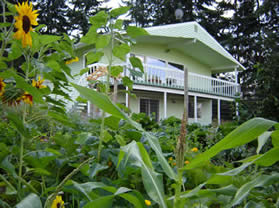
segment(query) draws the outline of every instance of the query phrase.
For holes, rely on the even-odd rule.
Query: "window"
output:
[[[184,66],[180,64],[169,62],[168,61],[168,66],[169,68],[179,70],[184,71]]]
[[[159,100],[147,99],[140,99],[140,113],[144,113],[149,116],[156,120],[157,122],[159,119]]]
[[[166,62],[163,60],[162,60],[155,58],[150,57],[146,57],[146,60],[147,64],[156,66],[161,67],[166,67]]]
[[[194,118],[194,98],[193,96],[189,96],[188,109],[188,117],[190,118]],[[201,114],[202,104],[201,102],[197,102],[197,117],[200,118],[201,118]]]

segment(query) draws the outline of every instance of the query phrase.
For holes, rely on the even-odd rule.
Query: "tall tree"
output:
[[[221,29],[222,23],[221,19],[224,11],[215,8],[215,3],[216,4],[214,0],[198,0],[200,1],[192,0],[179,0],[181,1],[173,0],[134,0],[136,1],[126,2],[127,5],[132,6],[130,13],[133,21],[138,25],[142,27],[168,24],[181,22],[196,21],[200,23],[204,27],[212,34],[216,35]],[[175,12],[177,8],[183,9],[183,15],[182,19],[176,19]]]
[[[35,9],[38,9],[40,14],[38,18],[41,25],[42,24],[46,24],[47,26],[43,32],[47,34],[54,34],[52,33],[59,34],[66,33],[73,36],[80,37],[85,34],[88,30],[89,26],[89,20],[88,18],[98,12],[100,9],[101,2],[94,0],[86,1],[88,0],[71,0],[67,1],[63,0],[33,0]]]

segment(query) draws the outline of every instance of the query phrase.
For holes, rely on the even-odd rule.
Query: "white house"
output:
[[[189,117],[189,122],[197,122],[206,125],[212,123],[213,105],[213,100],[217,101],[218,122],[220,123],[222,112],[220,108],[221,101],[228,101],[233,102],[240,94],[240,86],[237,82],[237,72],[245,68],[225,50],[207,31],[196,22],[182,23],[145,28],[151,35],[136,37],[136,43],[131,50],[130,56],[136,56],[142,60],[144,67],[144,76],[140,77],[130,77],[134,80],[133,92],[137,97],[130,97],[124,93],[119,93],[118,98],[118,102],[125,104],[131,111],[136,113],[143,112],[149,115],[155,114],[157,121],[171,116],[175,116],[181,118],[183,113],[184,93],[184,69],[187,69],[188,73]],[[212,75],[223,72],[234,72],[236,77],[235,82],[231,82],[213,78]],[[102,63],[89,65],[90,71],[81,77],[78,77],[75,81],[79,84],[87,86],[86,77],[96,70]],[[86,66],[83,56],[80,61],[71,65],[72,69],[77,73]],[[87,112],[90,115],[98,112],[94,109],[87,104]],[[118,87],[121,89],[121,82]]]

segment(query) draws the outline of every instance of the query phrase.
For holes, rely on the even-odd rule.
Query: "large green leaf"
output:
[[[96,43],[96,49],[100,49],[105,47],[109,44],[111,37],[110,35],[98,35],[98,37]]]
[[[185,169],[191,169],[196,167],[200,165],[204,162],[207,161],[214,156],[220,152],[224,150],[240,146],[249,142],[253,140],[262,134],[273,126],[276,122],[269,120],[261,118],[255,118],[246,122],[233,131],[229,134],[223,139],[208,150],[205,152],[199,155],[186,166]]]
[[[125,43],[122,44],[117,46],[116,45],[113,49],[113,54],[114,56],[119,58],[124,61],[126,61],[126,56],[130,51],[131,50],[129,45]]]
[[[86,204],[83,208],[111,208],[112,206],[112,204],[114,197],[113,195],[108,195],[110,196],[98,197],[97,199],[90,202]]]
[[[131,57],[129,58],[130,62],[134,68],[138,68],[142,71],[140,72],[144,72],[144,69],[142,63],[140,59],[136,57]]]
[[[46,45],[57,41],[61,39],[61,36],[49,35],[40,35],[39,38],[40,42],[42,45]]]
[[[148,35],[148,33],[145,29],[136,27],[137,26],[128,26],[127,29],[127,33],[131,38],[135,38],[139,36]]]
[[[271,133],[272,143],[274,147],[279,147],[279,130],[275,130],[277,131],[273,131],[272,135]]]
[[[35,194],[31,193],[15,206],[17,208],[42,208],[42,206],[39,196],[38,196]]]
[[[230,185],[223,187],[215,189],[202,189],[202,187],[206,184],[204,183],[202,184],[201,184],[195,188],[191,190],[189,190],[185,192],[181,193],[181,198],[201,197],[203,197],[203,195],[211,193],[216,193],[214,194],[221,195],[234,196],[237,190],[236,186]],[[168,198],[168,200],[172,200],[174,199],[174,195],[173,197]]]
[[[255,160],[245,163],[238,167],[223,173],[218,173],[218,175],[227,176],[234,176],[238,174],[244,170],[245,169],[252,164],[253,164],[254,161],[258,159],[255,159]]]
[[[256,153],[257,151],[257,154],[259,154],[261,149],[262,149],[263,146],[266,142],[272,133],[271,131],[267,131],[269,132],[264,132],[263,134],[258,137],[258,145]]]
[[[130,158],[134,161],[134,165],[135,165],[141,168],[142,177],[145,188],[149,196],[161,206],[159,207],[167,207],[166,203],[164,199],[164,192],[162,180],[161,176],[153,170],[152,164],[150,160],[149,156],[145,149],[142,145],[141,143],[137,143],[134,141],[129,144],[121,148],[121,150],[125,152],[128,158]]]
[[[30,137],[27,127],[26,129],[23,123],[22,118],[17,115],[17,114],[13,112],[9,112],[7,117],[14,125],[19,134],[23,135],[25,138],[29,138]]]
[[[104,165],[98,163],[94,163],[90,168],[88,172],[89,174],[89,176],[92,180],[98,173],[99,172],[109,168],[108,166],[104,166]]]
[[[249,194],[250,192],[253,188],[267,186],[274,183],[278,183],[279,181],[279,173],[276,173],[272,175],[261,175],[257,177],[253,180],[245,184],[239,189],[235,195],[235,196],[229,207],[235,206],[242,202]]]
[[[123,25],[123,20],[119,19],[117,19],[115,23],[114,28],[117,29],[121,30]]]
[[[43,150],[39,150],[37,151],[33,151],[26,154],[24,158],[27,163],[28,163],[35,168],[40,168],[44,169],[50,162],[56,159],[56,155],[50,152],[48,152]]]
[[[93,27],[92,25],[86,35],[81,38],[80,42],[81,42],[91,45],[89,44],[94,44],[96,42],[98,35],[97,30],[97,26]]]
[[[72,180],[74,188],[81,192],[89,201],[90,201],[94,200],[90,197],[89,193],[93,190],[98,188],[102,188],[106,186],[105,184],[98,182],[89,182],[81,184],[77,183],[73,181]]]
[[[89,18],[90,23],[95,27],[98,28],[102,26],[105,26],[107,23],[108,18],[108,14],[104,11],[103,10],[99,12],[95,15]]]
[[[247,204],[246,203],[244,208],[262,208],[266,206],[261,202],[259,202],[257,201],[258,202],[251,201],[250,200]]]
[[[105,54],[102,52],[90,52],[86,55],[87,63],[88,65],[99,61],[103,56]],[[87,70],[86,73],[88,70],[87,68]]]
[[[257,159],[256,160],[254,163],[261,166],[270,166],[277,162],[278,160],[279,162],[279,147],[275,147],[277,148],[273,148],[267,152]]]
[[[125,6],[127,7],[122,7],[111,10],[110,14],[113,18],[117,18],[119,16],[124,14],[129,11],[130,7],[131,6]]]
[[[143,130],[142,131],[142,132],[144,136],[148,141],[151,147],[155,152],[158,160],[164,171],[168,176],[169,177],[175,180],[177,180],[177,176],[174,172],[172,168],[170,166],[168,162],[165,158],[162,152],[162,150],[159,142],[157,138],[149,133]]]
[[[83,194],[90,202],[86,204],[86,207],[95,207],[93,208],[105,206],[106,207],[112,207],[112,201],[114,197],[118,196],[128,201],[132,204],[137,208],[141,208],[145,207],[144,204],[144,200],[142,196],[139,192],[134,191],[124,187],[119,187],[121,188],[117,189],[114,187],[105,185],[105,184],[98,182],[89,182],[81,184],[79,184],[73,181],[74,188]],[[114,194],[112,195],[107,196],[107,198],[103,197],[99,197],[97,200],[93,200],[90,196],[90,194],[94,189],[98,189],[100,188],[110,192]],[[133,192],[133,194],[127,193],[129,192]]]
[[[118,77],[121,72],[123,72],[123,66],[112,66],[111,69],[111,76],[116,77]]]
[[[136,191],[131,192],[134,194],[126,193],[129,192],[133,191],[124,187],[120,187],[114,194],[115,196],[119,196],[130,202],[132,204],[133,204],[135,208],[141,208],[145,207],[144,200],[143,196],[138,192]]]
[[[85,99],[90,101],[95,105],[106,112],[118,118],[123,118],[123,115],[119,111],[115,105],[113,104],[109,98],[109,97],[102,93],[98,92],[95,90],[80,86],[73,83],[71,83],[76,89],[80,94],[82,99]]]
[[[12,47],[11,45],[11,50],[8,54],[8,57],[9,61],[19,58],[21,55],[22,57],[22,52],[23,51],[19,50],[18,42],[13,42]]]
[[[122,119],[126,119],[125,118],[118,108],[116,107],[106,95],[98,92],[92,89],[91,89],[77,85],[72,83],[72,84],[81,95],[87,99],[92,103],[101,109],[108,113],[109,113],[114,116]]]
[[[132,90],[133,85],[133,81],[128,77],[126,76],[122,78],[123,85],[126,86],[131,90]]]
[[[56,111],[57,112],[53,111],[49,111],[48,114],[48,116],[52,117],[55,120],[64,125],[71,127],[75,127],[75,124],[70,121],[68,117],[64,114],[59,113]]]
[[[206,183],[202,183],[204,184],[201,184],[193,189],[185,192],[181,193],[180,197],[183,198],[188,198],[194,196],[196,196],[198,193]],[[173,195],[172,197],[168,198],[168,200],[174,200],[175,197]]]

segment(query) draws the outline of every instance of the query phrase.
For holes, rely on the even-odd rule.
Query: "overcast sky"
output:
[[[105,7],[111,8],[115,8],[120,7],[118,6],[122,4],[121,0],[107,0],[109,1],[105,0],[99,0],[100,2],[104,2],[103,5]]]

